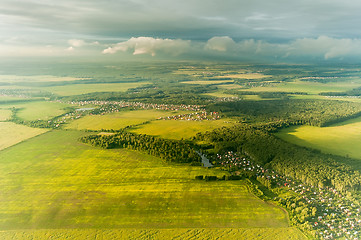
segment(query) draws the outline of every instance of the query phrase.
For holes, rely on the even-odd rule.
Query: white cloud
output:
[[[231,38],[227,36],[222,36],[224,37],[214,37],[208,40],[205,46],[205,49],[207,49],[219,51],[224,52],[230,50],[232,50],[236,45],[232,38]]]
[[[84,40],[78,39],[71,39],[69,40],[68,41],[69,45],[73,47],[81,47],[87,44],[86,43]]]
[[[150,54],[148,55],[154,56],[158,53],[165,53],[170,55],[175,56],[179,55],[188,51],[190,47],[191,42],[187,40],[175,39],[176,40],[170,39],[166,39],[147,37],[140,37],[134,38],[134,37],[126,41],[118,43],[113,46],[109,47],[102,52],[105,54],[113,54],[119,51],[125,52],[129,51],[133,53],[133,55],[146,54]]]

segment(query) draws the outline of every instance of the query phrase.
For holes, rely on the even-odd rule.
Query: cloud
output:
[[[350,56],[355,56],[361,54],[361,39],[345,39],[347,38],[339,39],[333,38],[325,36],[321,36],[315,39],[309,38],[298,39],[292,42],[289,46],[289,53],[293,55],[301,55],[305,56],[310,55],[322,55],[325,59],[340,58]]]
[[[236,44],[233,40],[233,39],[227,36],[222,36],[224,37],[214,37],[208,40],[205,46],[205,49],[207,49],[224,52],[235,48]]]
[[[69,45],[73,47],[80,47],[85,45],[87,43],[83,40],[79,39],[71,39],[69,40],[68,41]]]
[[[105,54],[113,54],[119,51],[126,52],[130,51],[134,55],[144,54],[148,54],[154,57],[158,53],[163,53],[168,54],[173,56],[177,56],[188,51],[190,47],[191,41],[187,40],[175,39],[176,40],[170,39],[165,39],[149,37],[133,37],[126,41],[118,43],[102,51]]]

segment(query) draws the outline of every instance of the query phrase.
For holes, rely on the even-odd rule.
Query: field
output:
[[[77,95],[96,92],[123,92],[129,89],[129,88],[133,88],[138,87],[145,84],[149,84],[151,82],[136,82],[132,83],[110,83],[88,84],[72,84],[63,86],[47,87],[42,87],[41,89],[58,95],[65,96]]]
[[[0,122],[0,150],[1,150],[18,143],[43,133],[47,131],[48,130],[31,128],[26,126],[20,125],[10,122]]]
[[[171,111],[149,110],[134,110],[132,111],[124,111],[102,115],[89,115],[82,118],[76,120],[70,123],[65,127],[68,129],[74,129],[81,130],[85,129],[90,130],[113,129],[120,129],[132,125],[136,125],[144,123],[144,122],[154,120],[160,117],[173,116],[171,115],[182,114],[186,111]]]
[[[219,128],[223,126],[230,126],[234,124],[231,119],[219,119],[221,120],[207,121],[197,121],[175,120],[163,120],[153,121],[149,123],[140,126],[134,127],[131,131],[139,134],[143,134],[159,136],[163,138],[174,139],[182,139],[180,138],[186,139],[192,137],[196,135],[196,133],[201,132],[210,131],[216,128]]]
[[[49,239],[50,235],[52,239],[87,239],[91,240],[104,239],[114,240],[119,239],[140,240],[145,239],[182,239],[186,240],[195,239],[213,239],[228,240],[251,239],[266,240],[270,239],[275,240],[290,240],[307,239],[295,228],[236,228],[219,228],[215,229],[209,228],[198,228],[184,229],[181,228],[177,229],[149,229],[145,230],[135,229],[109,229],[105,230],[87,229],[72,229],[66,230],[62,229],[50,230],[28,230],[0,232],[0,238],[4,240],[26,240],[31,239],[36,240]]]
[[[8,120],[11,116],[12,114],[11,110],[7,109],[1,109],[0,107],[0,121],[4,121]]]
[[[37,75],[29,76],[9,75],[0,75],[0,82],[10,83],[14,83],[35,82],[56,82],[71,81],[82,80],[86,78],[67,77],[63,77],[48,75]]]
[[[0,106],[3,108],[10,108],[14,107],[20,109],[17,113],[16,116],[21,119],[29,121],[37,120],[39,119],[43,120],[47,120],[59,115],[60,115],[66,112],[63,108],[70,106],[70,105],[62,103],[55,102],[39,101],[32,101],[26,102],[18,102],[11,104],[5,104]]]
[[[234,81],[227,80],[201,80],[197,81],[186,81],[181,83],[189,84],[193,84],[208,85],[226,84],[234,83],[232,82]]]
[[[85,134],[84,132],[70,131],[52,131],[36,137],[17,145],[3,150],[0,154],[0,184],[2,193],[0,197],[0,230],[23,229],[39,229],[130,228],[143,229],[166,228],[277,228],[288,228],[288,215],[281,209],[257,198],[249,192],[247,186],[241,181],[209,182],[193,180],[196,175],[216,175],[221,176],[227,173],[211,169],[181,165],[170,165],[157,158],[137,152],[123,149],[103,150],[79,143],[76,139]]]
[[[343,122],[343,123],[321,128],[320,127],[306,126],[298,126],[287,128],[282,130],[275,135],[285,140],[299,145],[321,150],[322,152],[334,154],[344,156],[348,156],[352,158],[356,158],[361,159],[361,152],[359,146],[361,146],[361,117],[353,119]]]

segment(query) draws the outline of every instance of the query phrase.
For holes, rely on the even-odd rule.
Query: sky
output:
[[[108,57],[130,59],[143,57],[154,58],[181,58],[248,59],[273,59],[281,61],[291,59],[332,60],[357,59],[361,58],[361,1],[355,0],[184,0],[60,0],[0,0],[0,57],[17,56],[21,57],[30,56],[66,56],[73,57],[77,56]]]

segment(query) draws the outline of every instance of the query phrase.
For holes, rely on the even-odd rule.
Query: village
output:
[[[361,231],[361,207],[350,200],[341,193],[330,187],[322,188],[312,186],[308,186],[300,182],[284,176],[272,170],[263,167],[251,161],[250,157],[245,155],[241,156],[238,154],[230,151],[222,155],[217,154],[215,161],[224,169],[239,174],[239,171],[251,173],[261,182],[268,184],[268,189],[277,194],[276,189],[281,189],[292,193],[293,197],[286,199],[277,196],[272,199],[288,210],[291,216],[298,218],[298,223],[304,223],[307,221],[315,231],[317,237],[321,239],[330,239],[343,238],[355,240],[360,239]],[[296,209],[307,209],[310,214],[304,219],[300,218],[301,213]]]

